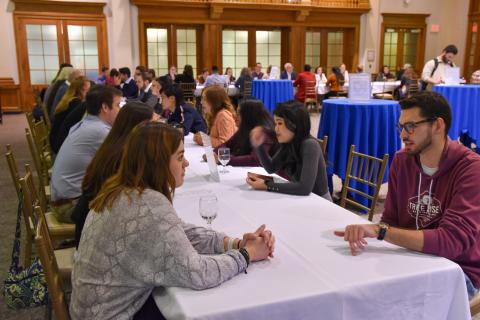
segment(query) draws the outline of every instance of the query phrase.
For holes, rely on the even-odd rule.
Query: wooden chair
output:
[[[317,107],[317,100],[316,85],[316,81],[306,81],[305,88],[305,99],[304,103],[305,107],[309,110],[314,111],[318,110]],[[308,109],[310,105],[314,105],[312,109]]]
[[[71,319],[70,318],[67,305],[66,296],[64,290],[64,283],[62,279],[60,268],[52,244],[46,222],[39,206],[35,206],[35,210],[38,221],[35,236],[35,242],[46,279],[47,281],[49,296],[56,319],[63,320]],[[72,261],[73,259],[73,250],[72,252]]]
[[[19,183],[20,176],[19,173],[13,154],[12,149],[10,144],[6,145],[7,152],[5,155],[9,168],[12,180],[13,183],[17,193],[17,195],[20,201],[21,191],[21,187]]]
[[[326,157],[327,148],[328,140],[328,136],[324,136],[323,139],[316,138],[319,143],[321,147],[322,151],[324,157]]]
[[[47,127],[44,121],[40,120],[41,121],[35,122],[32,131],[32,136],[34,140],[41,161],[43,165],[47,168],[51,168],[53,164],[52,153],[49,140],[49,132]]]
[[[189,102],[193,104],[195,103],[195,97],[194,93],[196,88],[196,83],[180,83],[180,86],[183,92],[184,97],[185,101]]]
[[[49,116],[48,111],[45,104],[42,102],[40,102],[40,105],[42,113],[43,120],[44,120],[48,131],[48,135],[50,133],[52,125]]]
[[[418,93],[420,91],[418,81],[415,79],[414,81],[413,79],[408,88],[408,91],[407,96],[409,97],[416,93]]]
[[[19,180],[22,182],[22,189],[23,193],[28,195],[30,202],[24,204],[24,210],[28,210],[26,211],[33,214],[33,210],[34,206],[40,206],[45,216],[46,223],[48,227],[50,235],[53,240],[58,240],[73,239],[75,235],[75,224],[59,222],[55,215],[51,212],[47,212],[47,207],[43,205],[42,201],[38,195],[35,186],[32,173],[28,165],[25,166],[26,172],[25,178]]]
[[[26,127],[25,129],[26,133],[26,137],[35,168],[37,172],[37,176],[39,181],[39,193],[44,194],[46,199],[49,200],[50,198],[50,189],[49,182],[51,173],[51,169],[45,168],[41,161],[30,131]]]
[[[378,158],[364,154],[355,151],[355,146],[351,144],[344,186],[342,192],[340,205],[345,208],[347,203],[368,212],[368,220],[372,221],[374,211],[378,198],[379,191],[382,183],[389,156],[388,153],[384,155],[383,159]],[[354,180],[365,185],[374,188],[374,196],[371,195],[350,187],[350,180]],[[348,197],[349,192],[355,193],[367,198],[367,199],[371,201],[370,207],[367,207],[349,198]]]
[[[480,313],[480,294],[479,292],[470,302],[470,309],[471,315],[472,317]]]
[[[252,81],[245,81],[244,84],[243,99],[246,99],[251,98],[252,94]]]
[[[22,202],[22,213],[24,221],[26,233],[24,244],[24,261],[23,265],[26,269],[31,263],[31,258],[32,250],[35,234],[35,222],[32,203],[34,202],[29,191],[25,178],[20,178],[19,181],[22,190],[26,190],[22,194],[21,200]]]

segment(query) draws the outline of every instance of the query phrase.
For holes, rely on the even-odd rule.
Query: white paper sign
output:
[[[206,134],[204,132],[200,132],[200,136],[201,135],[204,148],[205,154],[207,158],[207,162],[212,180],[216,182],[220,182],[220,177],[218,171],[218,169],[214,155],[210,137]]]
[[[445,68],[445,78],[444,80],[445,84],[453,85],[457,85],[460,84],[460,68],[456,67],[450,67]]]
[[[272,80],[278,79],[279,77],[279,71],[278,67],[274,66],[272,66],[269,79]]]
[[[355,101],[363,101],[371,99],[371,75],[367,73],[357,73],[355,74],[349,74],[349,79],[348,96],[350,100]]]

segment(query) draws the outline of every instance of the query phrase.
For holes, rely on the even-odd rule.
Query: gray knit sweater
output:
[[[131,319],[144,303],[154,287],[184,287],[200,290],[216,286],[246,269],[246,261],[236,249],[224,253],[223,234],[185,223],[179,218],[171,204],[163,194],[152,190],[146,190],[140,195],[135,191],[128,196],[123,193],[110,210],[106,210],[101,213],[90,212],[86,220],[74,265],[72,276],[73,289],[70,307],[71,319]]]

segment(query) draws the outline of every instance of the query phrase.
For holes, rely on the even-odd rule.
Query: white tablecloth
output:
[[[367,250],[358,256],[351,256],[347,243],[333,235],[333,231],[352,223],[365,223],[365,220],[315,195],[301,197],[251,190],[245,183],[247,168],[236,168],[228,167],[229,173],[221,175],[222,182],[216,183],[209,181],[207,164],[200,162],[203,149],[194,145],[190,137],[186,137],[186,157],[190,162],[184,186],[176,190],[174,205],[180,217],[188,222],[204,225],[198,211],[198,199],[202,194],[215,193],[219,199],[219,214],[213,225],[214,229],[239,237],[245,232],[252,231],[263,222],[277,235],[275,258],[250,265],[247,274],[241,274],[213,289],[198,291],[181,288],[156,289],[154,293],[155,301],[167,319],[327,319],[331,320],[342,319],[413,319],[470,319],[464,275],[459,266],[445,259],[413,252],[370,238]],[[250,171],[263,172],[262,168],[255,168]]]
[[[228,95],[230,96],[234,96],[238,95],[239,91],[239,89],[233,85],[229,85],[228,88]],[[194,90],[194,94],[196,97],[200,97],[204,88],[204,86],[202,85],[197,85],[195,91]]]
[[[377,81],[371,83],[372,89],[372,95],[374,94],[386,92],[393,92],[393,90],[399,86],[400,86],[400,81],[390,82],[377,82]],[[324,84],[319,84],[317,87],[317,93],[321,95],[325,94],[329,92],[329,88]],[[348,87],[348,84],[347,83],[344,87],[347,91]]]

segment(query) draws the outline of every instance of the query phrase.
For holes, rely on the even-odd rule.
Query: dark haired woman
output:
[[[325,99],[327,99],[333,96],[337,96],[340,91],[341,91],[342,85],[345,81],[345,79],[339,67],[333,67],[332,70],[332,74],[329,75],[327,81],[326,86],[330,88],[329,92],[325,94]]]
[[[237,118],[239,122],[239,127],[237,132],[225,143],[218,147],[226,147],[230,148],[231,157],[229,163],[232,166],[260,166],[260,162],[254,149],[250,143],[249,137],[251,132],[254,128],[259,126],[263,127],[266,135],[265,141],[263,145],[267,153],[274,149],[276,144],[276,135],[274,129],[274,124],[271,116],[260,100],[245,100],[240,105],[237,111]]]
[[[117,171],[120,161],[123,149],[128,136],[133,128],[138,124],[144,121],[154,119],[158,117],[148,105],[138,102],[129,102],[120,110],[112,128],[105,140],[95,155],[87,169],[82,185],[82,194],[72,214],[72,220],[76,223],[75,238],[76,245],[78,245],[85,220],[89,211],[89,202],[96,196],[104,182]]]
[[[150,294],[157,287],[182,287],[200,290],[217,286],[245,270],[250,262],[263,260],[272,255],[275,239],[263,224],[255,233],[245,234],[242,240],[229,237],[222,233],[185,223],[178,217],[172,204],[175,189],[183,184],[185,171],[189,163],[184,157],[183,137],[179,131],[166,124],[152,122],[140,124],[132,131],[127,141],[117,173],[108,179],[92,202],[75,259],[72,275],[72,293],[70,312],[72,319],[163,319]]]
[[[184,66],[184,70],[182,74],[178,75],[177,76],[175,80],[176,83],[195,83],[195,80],[193,74],[193,67],[190,65],[188,64]]]
[[[164,108],[170,110],[170,114],[167,121],[170,124],[176,123],[182,125],[184,131],[184,135],[188,135],[191,131],[192,133],[203,132],[207,133],[207,127],[203,119],[197,111],[197,110],[190,105],[185,103],[182,90],[178,84],[164,85],[161,90],[161,94],[162,104]]]
[[[274,111],[275,131],[281,148],[271,158],[262,146],[266,139],[263,127],[257,127],[252,131],[250,140],[252,145],[256,150],[260,162],[268,173],[277,173],[281,171],[289,178],[290,183],[276,183],[272,180],[265,180],[254,174],[248,174],[247,183],[255,189],[297,195],[307,195],[312,192],[330,201],[331,197],[329,193],[325,162],[319,142],[310,135],[310,120],[308,111],[299,101],[291,101],[279,104]]]

